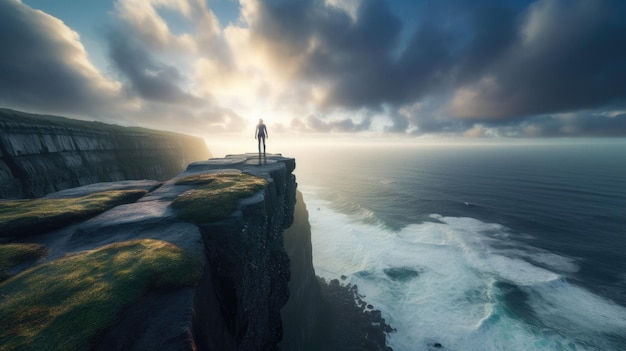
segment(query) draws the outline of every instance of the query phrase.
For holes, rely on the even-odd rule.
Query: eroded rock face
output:
[[[306,351],[327,350],[325,342],[330,336],[330,324],[324,319],[328,317],[328,309],[322,298],[321,289],[313,267],[311,228],[308,218],[308,212],[302,194],[297,190],[294,223],[284,233],[284,247],[290,258],[290,266],[291,278],[289,282],[290,298],[282,309],[281,313],[284,326],[284,334],[280,344],[282,350],[295,350]]]
[[[137,301],[124,312],[118,323],[105,332],[97,343],[98,350],[316,350],[385,350],[384,334],[372,331],[375,326],[385,325],[379,317],[365,318],[359,325],[364,309],[355,305],[354,294],[350,288],[319,283],[312,265],[311,234],[303,198],[299,195],[296,201],[295,160],[277,155],[244,154],[192,163],[185,172],[165,182],[145,181],[128,181],[94,184],[49,194],[50,198],[79,196],[103,190],[141,188],[150,192],[136,202],[118,206],[82,222],[24,239],[45,246],[50,254],[44,260],[53,260],[63,256],[117,242],[147,238],[167,241],[194,255],[202,257],[203,275],[194,287],[171,288],[151,292]],[[264,178],[269,182],[266,187],[254,195],[239,201],[238,209],[224,220],[197,225],[181,220],[171,206],[172,200],[194,186],[175,184],[179,178],[198,173],[230,172],[244,172]],[[356,326],[356,332],[345,333],[349,328]]]
[[[103,190],[140,188],[151,191],[135,203],[121,205],[83,222],[28,239],[49,247],[49,261],[67,254],[92,249],[114,242],[148,238],[168,241],[204,259],[204,273],[195,287],[153,292],[143,297],[125,311],[118,324],[110,328],[99,341],[98,350],[189,350],[277,350],[284,334],[281,310],[288,301],[291,275],[290,258],[283,243],[283,231],[294,223],[294,208],[296,200],[295,160],[277,155],[266,155],[260,159],[256,153],[192,163],[184,173],[163,183],[151,181],[128,181],[93,184],[49,194],[49,198],[80,196]],[[264,189],[253,196],[240,200],[238,209],[227,218],[221,221],[196,225],[182,221],[170,205],[177,196],[192,187],[187,185],[176,185],[176,180],[194,173],[244,172],[264,178],[269,182]],[[310,237],[290,242],[290,247],[298,254],[308,255],[310,264]],[[308,279],[316,284],[313,266],[298,268],[310,270]],[[309,289],[297,276],[294,283]],[[317,310],[307,299],[307,308]],[[309,243],[307,247],[299,248],[300,243]],[[291,326],[290,331],[302,334]],[[313,295],[320,292],[312,289]]]
[[[36,115],[0,108],[0,199],[10,199],[40,197],[52,192],[99,182],[107,182],[134,179],[145,179],[166,180],[177,175],[184,170],[188,163],[209,158],[210,154],[202,139],[185,135],[139,128],[129,128],[94,122],[88,122],[68,119],[60,117]]]
[[[204,274],[195,287],[185,287],[152,292],[138,300],[124,312],[117,324],[104,333],[96,348],[104,350],[276,350],[283,334],[280,311],[289,298],[290,261],[283,244],[283,231],[293,223],[296,184],[294,174],[295,160],[277,155],[266,155],[259,164],[257,155],[239,155],[240,161],[225,165],[225,160],[211,160],[190,165],[189,170],[163,183],[151,181],[128,181],[94,184],[49,194],[49,198],[80,196],[106,190],[136,188],[146,189],[150,192],[136,202],[118,206],[87,220],[56,230],[25,238],[28,241],[45,245],[50,253],[44,260],[53,260],[66,255],[97,248],[111,243],[146,238],[168,241],[194,255],[203,257]],[[181,220],[170,205],[173,199],[193,186],[175,184],[178,178],[197,173],[223,172],[242,171],[265,178],[269,183],[261,192],[240,201],[238,210],[222,221],[197,225]]]
[[[269,182],[263,192],[242,201],[237,212],[224,221],[200,225],[208,261],[203,279],[196,295],[196,307],[193,321],[194,339],[199,350],[276,350],[283,335],[283,328],[280,310],[289,298],[290,261],[283,244],[283,231],[293,223],[293,208],[295,204],[295,176],[291,173],[295,167],[295,160],[275,155],[259,156],[255,154],[233,156],[190,164],[186,174],[209,171],[236,170],[266,178]]]

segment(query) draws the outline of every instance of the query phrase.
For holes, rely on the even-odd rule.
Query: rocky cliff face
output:
[[[307,209],[302,193],[297,191],[293,225],[284,231],[284,247],[290,259],[290,266],[291,278],[289,282],[289,299],[281,311],[284,328],[284,334],[280,344],[282,350],[314,351],[319,350],[331,350],[326,342],[330,337],[330,323],[328,323],[328,306],[324,303],[320,286],[313,267],[311,232]]]
[[[140,190],[148,193],[135,202],[116,206],[92,218],[79,217],[58,226],[29,231],[26,238],[0,234],[0,243],[33,243],[45,248],[46,257],[14,266],[5,278],[39,265],[120,243],[142,240],[156,240],[171,243],[193,257],[199,257],[203,273],[194,284],[150,290],[116,314],[116,324],[99,331],[97,338],[90,343],[96,350],[347,350],[385,350],[384,320],[365,310],[354,287],[343,287],[336,281],[329,284],[316,278],[312,263],[311,230],[303,197],[296,191],[295,160],[277,155],[246,154],[189,163],[210,156],[202,139],[178,134],[65,119],[61,117],[32,115],[0,108],[0,199],[35,197],[72,198],[109,190]],[[171,205],[173,200],[195,187],[176,183],[178,179],[192,175],[222,172],[242,172],[264,178],[268,184],[254,195],[239,201],[237,209],[225,219],[208,223],[191,223],[181,218]],[[9,278],[0,282],[0,295],[8,296],[2,285],[11,282]],[[0,339],[12,337],[1,327]],[[0,325],[13,325],[15,321],[1,320]],[[107,266],[109,273],[116,274],[116,267]],[[73,330],[66,330],[70,339]],[[64,347],[48,345],[52,349]]]
[[[182,172],[188,163],[210,158],[210,153],[202,139],[185,135],[139,128],[122,127],[94,122],[88,122],[68,119],[60,117],[36,115],[0,108],[0,199],[6,199],[40,197],[52,192],[93,183],[137,179],[166,180]]]
[[[242,202],[238,211],[226,220],[213,223],[207,223],[200,226],[208,261],[203,278],[196,292],[193,325],[194,340],[199,350],[276,350],[283,335],[283,326],[280,311],[289,298],[290,259],[283,245],[283,231],[292,225],[294,214],[296,181],[292,172],[295,167],[295,160],[273,155],[267,157],[251,154],[230,156],[223,159],[192,163],[184,174],[234,169],[265,178],[270,182],[264,191]]]
[[[292,226],[296,201],[295,160],[275,154],[260,158],[256,155],[237,155],[190,164],[185,172],[161,184],[154,181],[129,181],[93,184],[49,194],[48,198],[64,198],[84,195],[105,190],[139,188],[150,192],[134,203],[118,206],[90,219],[58,229],[15,240],[45,245],[49,253],[44,261],[52,261],[65,256],[96,249],[112,243],[143,239],[152,239],[166,241],[180,247],[190,254],[202,256],[203,274],[194,287],[171,288],[150,292],[124,310],[117,324],[105,331],[96,343],[97,350],[277,350],[285,334],[281,310],[289,299],[290,289],[301,290],[317,284],[310,260],[310,241],[291,238],[290,244],[291,259],[283,243],[283,230]],[[265,178],[269,184],[256,194],[240,201],[236,211],[223,220],[195,225],[182,220],[172,208],[171,202],[194,186],[176,184],[177,179],[196,174],[226,172],[243,172]],[[306,340],[307,331],[300,330],[297,320],[287,319],[290,344],[297,345]],[[295,301],[303,295],[300,291],[289,301],[292,306],[310,303],[309,299]],[[291,275],[290,261],[298,262],[297,275],[308,270],[304,277]],[[317,306],[307,306],[304,310],[315,310]],[[301,348],[283,347],[287,351]],[[319,294],[319,286],[312,293]]]

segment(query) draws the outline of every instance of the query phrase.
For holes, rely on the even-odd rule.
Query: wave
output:
[[[305,189],[312,230],[313,262],[317,274],[330,280],[346,276],[349,283],[357,285],[367,301],[381,309],[383,316],[398,331],[388,337],[393,350],[429,350],[437,343],[447,350],[617,350],[626,343],[623,332],[626,328],[626,309],[578,286],[568,279],[568,275],[580,269],[577,260],[523,244],[512,239],[508,228],[500,224],[483,222],[475,218],[431,215],[428,221],[408,225],[399,230],[392,230],[380,222],[366,220],[360,211],[337,211],[337,205],[320,198],[314,189]]]

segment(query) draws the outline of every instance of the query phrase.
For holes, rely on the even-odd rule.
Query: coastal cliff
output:
[[[0,302],[0,350],[35,349],[39,347],[57,349],[140,350],[276,350],[283,335],[283,324],[280,311],[289,298],[290,259],[283,245],[283,230],[293,224],[296,186],[294,174],[295,160],[277,155],[269,155],[261,159],[251,155],[238,155],[190,164],[186,171],[163,183],[152,181],[134,181],[99,183],[57,192],[44,199],[33,200],[33,206],[42,201],[70,201],[92,195],[115,191],[137,191],[145,194],[137,200],[117,205],[89,219],[71,223],[55,230],[42,230],[25,237],[19,231],[3,232],[5,246],[23,243],[42,247],[44,254],[36,259],[27,260],[8,269],[6,280],[0,283],[0,294],[7,298]],[[76,291],[78,282],[90,281],[85,290],[93,286],[107,285],[112,292],[129,276],[130,281],[124,290],[146,285],[135,298],[124,297],[119,304],[102,302],[86,300],[70,311],[60,313],[53,321],[68,320],[59,330],[53,332],[38,318],[33,328],[42,328],[37,334],[61,333],[59,339],[19,334],[29,325],[22,317],[31,313],[29,306],[38,311],[54,305],[54,310],[63,310],[70,300],[80,300],[79,296],[97,294],[87,291]],[[173,205],[194,191],[201,190],[206,184],[195,181],[199,177],[207,177],[209,185],[224,177],[228,180],[220,190],[229,196],[239,184],[230,180],[242,176],[262,180],[262,186],[238,200],[230,213],[204,221],[203,216],[222,209],[226,201],[211,206],[211,197],[206,197],[188,209],[200,216],[186,217],[184,209]],[[118,252],[132,246],[133,256],[139,257],[137,245],[154,249],[168,259],[172,251],[184,253],[185,272],[173,274],[163,262],[156,265],[165,272],[145,283],[135,282],[139,273],[134,273],[143,263],[132,262],[138,267],[127,268]],[[115,316],[85,337],[82,343],[70,344],[81,327],[72,323],[89,317],[82,314],[69,318],[76,310],[93,315],[113,312]],[[69,265],[71,260],[84,260],[79,266],[95,265],[100,268],[81,277],[79,267],[71,268],[71,279],[65,274],[53,282],[45,282],[53,273],[38,276],[40,271]],[[45,296],[37,295],[24,304],[24,296],[34,289],[25,288],[24,284],[38,284],[34,280],[42,280],[47,287]],[[104,252],[115,252],[114,265],[99,261]],[[188,280],[173,279],[179,275],[189,275]],[[146,263],[153,267],[155,258],[150,258]],[[66,296],[54,302],[56,294]]]
[[[290,259],[283,246],[283,231],[293,223],[294,214],[296,181],[292,173],[295,168],[295,160],[274,155],[264,156],[249,154],[231,156],[221,159],[192,163],[187,169],[186,173],[208,172],[237,170],[267,179],[268,183],[263,191],[242,201],[237,211],[226,220],[200,224],[201,231],[208,261],[203,277],[196,293],[195,310],[193,321],[194,341],[200,350],[275,350],[283,336],[283,323],[279,312],[289,298],[288,282],[290,278]]]
[[[65,189],[100,182],[143,179],[166,180],[175,176],[184,170],[188,163],[206,159],[211,156],[203,140],[199,138],[186,135],[134,127],[124,127],[96,122],[88,122],[52,116],[30,114],[7,109],[0,109],[0,199],[34,198]]]
[[[65,222],[61,228],[30,231],[27,237],[20,230],[6,231],[2,215],[8,202],[0,202],[0,249],[10,253],[14,246],[36,247],[35,254],[8,265],[0,263],[0,350],[74,349],[117,350],[390,350],[385,345],[385,332],[392,331],[382,318],[363,303],[355,288],[343,286],[336,281],[328,283],[316,277],[312,264],[311,233],[303,197],[296,189],[295,160],[277,155],[258,156],[247,154],[193,163],[181,174],[163,183],[147,180],[100,183],[56,192],[43,199],[28,200],[28,208],[36,207],[41,202],[56,201],[80,202],[86,197],[131,192],[138,195],[114,205],[91,218]],[[177,206],[177,202],[189,200],[195,191],[213,191],[204,187],[215,185],[217,191],[186,207]],[[235,193],[243,194],[224,215],[213,216],[225,207],[228,199],[211,202],[225,193],[228,198]],[[240,183],[251,181],[247,177],[253,177],[251,192],[241,192]]]
[[[63,188],[38,199],[0,200],[0,301],[0,350],[78,349],[107,350],[387,350],[384,333],[392,330],[378,314],[363,302],[355,286],[343,286],[337,281],[328,282],[316,277],[312,262],[311,229],[303,196],[297,190],[294,159],[278,155],[234,155],[181,165],[185,160],[199,157],[207,149],[199,139],[140,129],[110,126],[53,117],[24,115],[14,111],[0,110],[2,195],[16,197],[40,195]],[[147,167],[141,175],[124,166],[133,157],[145,157],[159,166]],[[156,179],[106,181],[142,175]],[[185,165],[186,169],[165,180],[166,175]],[[133,167],[143,168],[138,160]]]

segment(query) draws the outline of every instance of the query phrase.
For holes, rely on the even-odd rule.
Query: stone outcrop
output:
[[[330,284],[316,278],[312,262],[311,231],[304,200],[296,189],[295,160],[279,155],[246,154],[189,163],[194,160],[207,159],[208,151],[201,139],[169,133],[70,120],[58,117],[31,115],[0,108],[0,198],[46,197],[51,198],[75,197],[112,189],[143,189],[149,192],[134,203],[120,205],[91,218],[72,223],[65,227],[14,240],[44,245],[48,253],[42,261],[25,263],[14,269],[14,274],[40,263],[118,242],[140,239],[155,239],[169,242],[202,259],[203,273],[195,285],[152,291],[124,310],[117,323],[102,334],[96,344],[98,350],[327,350],[386,350],[383,330],[375,326],[389,326],[369,309],[354,303],[359,299],[355,287],[343,287],[336,281]],[[243,172],[267,179],[267,185],[256,194],[239,201],[237,210],[225,219],[216,222],[192,224],[181,219],[170,205],[178,196],[191,189],[193,185],[176,185],[177,179],[191,175],[221,172]]]
[[[210,154],[203,139],[186,135],[134,127],[124,127],[96,122],[88,122],[53,116],[36,115],[0,108],[0,199],[10,199],[40,197],[50,193],[69,188],[100,182],[143,179],[166,180],[175,176],[184,170],[188,163],[209,158]]]
[[[193,322],[194,340],[199,350],[276,350],[283,335],[283,326],[280,311],[289,298],[288,282],[290,278],[289,258],[283,246],[283,231],[292,225],[294,211],[296,182],[293,173],[296,160],[273,155],[261,157],[255,154],[229,156],[225,158],[189,164],[185,174],[210,171],[215,172],[234,169],[265,178],[269,181],[265,191],[242,201],[239,210],[224,221],[204,224],[200,226],[208,261],[203,278],[196,293],[196,307]]]
[[[141,188],[151,191],[135,203],[120,205],[97,216],[70,226],[18,240],[46,245],[48,252],[47,261],[75,253],[98,248],[109,243],[148,238],[168,241],[194,255],[202,255],[204,264],[204,274],[195,287],[185,287],[152,292],[125,310],[119,322],[102,336],[97,350],[277,350],[283,335],[283,327],[280,311],[289,298],[290,259],[283,245],[283,230],[293,224],[296,186],[294,174],[295,160],[276,155],[259,158],[255,155],[237,155],[190,164],[186,171],[158,187],[151,181],[130,181],[94,184],[50,194],[48,198],[61,198],[84,195],[109,189]],[[241,200],[238,209],[227,218],[221,221],[196,225],[181,220],[170,205],[175,198],[193,186],[176,184],[177,179],[188,175],[223,171],[247,173],[265,178],[269,182],[265,188],[251,197]]]

